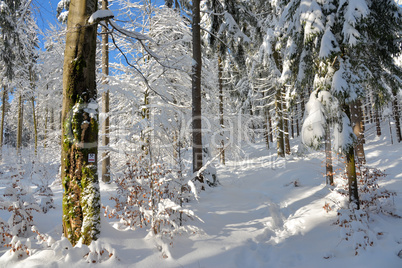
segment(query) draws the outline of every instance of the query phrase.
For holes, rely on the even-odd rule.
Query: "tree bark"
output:
[[[356,209],[360,209],[360,203],[359,199],[357,182],[356,173],[356,169],[354,155],[354,150],[353,146],[351,146],[346,154],[346,167],[348,183],[349,191],[349,201],[350,203],[354,203],[356,205]]]
[[[268,149],[270,149],[270,145],[269,134],[270,136],[269,122],[270,118],[269,117],[269,112],[267,107],[265,107],[263,108],[264,118],[264,125],[263,123],[264,131],[264,137],[267,148]]]
[[[296,122],[296,134],[298,138],[300,135],[299,120],[298,108],[298,104],[295,105],[296,111],[295,110]]]
[[[394,98],[392,104],[393,102],[393,113],[395,122],[396,132],[397,140],[399,144],[402,140],[401,128],[400,121],[400,116],[398,106],[398,98],[396,94],[394,94]]]
[[[100,231],[100,194],[97,170],[98,150],[98,113],[95,68],[96,38],[97,24],[88,25],[87,20],[90,15],[96,11],[97,1],[93,0],[71,0],[69,10],[63,71],[63,92],[62,127],[61,171],[63,190],[63,233],[74,246],[80,240],[87,245],[98,238]]]
[[[8,97],[7,90],[7,88],[4,84],[3,88],[2,97],[2,113],[0,129],[0,158],[1,158],[3,142],[4,142],[3,138],[4,134],[4,123],[5,119],[6,105]]]
[[[355,204],[356,209],[360,209],[360,203],[359,199],[357,182],[355,161],[354,146],[350,145],[345,153],[346,161],[346,173],[348,181],[349,193],[349,202]],[[345,112],[351,122],[351,111],[348,105],[344,104],[343,107],[343,111]]]
[[[289,130],[289,113],[285,110],[287,110],[287,106],[286,103],[283,102],[282,106],[283,114],[283,119],[284,129],[283,127],[284,135],[284,139],[285,153],[288,155],[292,154],[291,153],[290,143]]]
[[[277,92],[275,96],[275,104],[277,123],[276,129],[277,135],[277,151],[278,157],[285,157],[284,139],[283,112],[282,105],[281,90],[277,88]]]
[[[221,137],[220,160],[221,164],[225,165],[225,152],[224,131],[224,117],[223,88],[222,74],[223,70],[222,65],[222,60],[220,55],[218,55],[218,74],[219,94],[219,116],[221,132]],[[219,50],[218,48],[218,53],[220,53]]]
[[[331,137],[329,124],[327,123],[325,127],[325,143],[326,163],[326,183],[329,185],[334,185],[333,176],[334,172],[333,171],[332,154]]]
[[[365,157],[365,155],[363,143],[364,138],[363,134],[362,121],[361,109],[360,108],[361,104],[360,101],[355,101],[350,104],[351,117],[351,125],[353,129],[354,134],[356,135],[357,139],[355,146],[355,151],[359,162],[364,164],[366,162]]]
[[[267,112],[268,114],[268,122],[269,136],[269,140],[272,144],[273,142],[273,132],[272,123],[272,119],[270,115],[269,117],[269,111]]]
[[[192,11],[193,15],[192,22],[192,30],[193,38],[192,36],[193,52],[192,79],[192,123],[193,131],[192,135],[193,143],[193,172],[198,172],[201,168],[203,164],[202,153],[202,133],[201,110],[201,70],[202,66],[201,53],[201,46],[200,23],[200,0],[193,0]],[[203,183],[203,176],[196,178]]]
[[[22,143],[22,136],[23,118],[23,109],[22,96],[20,92],[18,99],[18,107],[17,132],[17,142],[16,146],[17,150],[17,154],[19,154],[21,149]]]
[[[46,142],[48,134],[48,109],[46,106],[45,111],[45,117],[44,128],[44,132],[43,143],[45,149],[47,146]]]
[[[110,183],[110,158],[109,151],[106,149],[109,145],[109,91],[108,89],[102,93],[102,112],[104,116],[104,120],[102,126],[102,132],[103,136],[102,143],[102,147],[104,147],[104,151],[102,155],[102,181],[106,183]],[[108,30],[106,26],[102,26],[102,73],[103,75],[102,80],[102,84],[107,85],[107,78],[109,74],[109,61],[108,38]],[[104,10],[108,9],[108,0],[102,0],[102,9]]]
[[[381,131],[380,118],[378,108],[376,107],[374,107],[375,111],[374,118],[375,116],[376,130],[378,138],[382,134]]]
[[[37,153],[38,136],[37,126],[37,122],[35,110],[35,101],[34,97],[31,98],[32,108],[33,121],[34,127],[34,146],[35,156]]]

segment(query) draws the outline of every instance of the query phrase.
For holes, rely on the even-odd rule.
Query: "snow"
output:
[[[92,14],[88,20],[89,23],[91,24],[95,22],[101,21],[101,20],[113,18],[114,16],[113,12],[111,10],[105,9],[107,10],[98,10],[94,13]]]
[[[1,250],[0,267],[183,267],[248,267],[252,268],[265,267],[401,267],[402,260],[396,255],[402,248],[402,219],[382,214],[374,214],[369,221],[370,231],[366,233],[361,229],[365,229],[366,221],[354,222],[352,227],[356,233],[350,241],[343,240],[349,232],[345,229],[333,224],[337,218],[336,209],[346,202],[344,197],[338,194],[325,184],[325,180],[322,176],[324,156],[323,152],[311,153],[303,157],[292,156],[280,163],[272,156],[276,151],[268,151],[263,144],[252,144],[244,148],[244,161],[228,161],[226,166],[216,166],[221,185],[199,193],[199,200],[189,203],[190,209],[203,220],[192,222],[194,234],[182,232],[175,235],[170,245],[151,235],[144,229],[134,230],[118,230],[112,227],[118,223],[113,219],[101,218],[101,232],[99,240],[89,246],[79,244],[73,248],[67,240],[61,236],[62,192],[60,183],[53,183],[52,187],[56,209],[52,209],[46,214],[34,212],[35,230],[49,235],[42,248],[35,248],[36,240],[32,240],[32,256],[18,261],[7,247]],[[370,166],[385,169],[388,176],[380,182],[380,186],[397,191],[397,196],[392,200],[395,205],[395,214],[402,215],[402,159],[400,155],[402,144],[391,144],[388,136],[375,138],[375,128],[368,125],[365,145],[367,161]],[[102,204],[111,205],[109,196],[115,194],[115,185],[100,183]],[[355,257],[354,248],[355,244],[363,243],[367,234],[374,244],[361,251]],[[335,160],[334,164],[339,168],[343,167],[343,162]],[[323,207],[327,202],[331,208],[327,213]],[[104,250],[110,258],[99,253]],[[348,218],[349,214],[345,213],[341,216]],[[365,215],[356,215],[361,219]],[[165,202],[165,206],[173,205]],[[93,260],[100,263],[92,264]]]
[[[310,98],[306,105],[306,118],[303,123],[302,130],[302,140],[304,144],[311,147],[316,148],[320,147],[325,136],[325,131],[324,127],[326,123],[326,120],[324,108],[317,96],[318,94],[315,90],[310,96]]]
[[[319,53],[319,57],[322,58],[326,58],[330,56],[331,56],[332,53],[340,52],[339,44],[337,42],[335,37],[331,31],[328,27],[325,31],[323,36],[321,40],[321,44]]]
[[[0,12],[5,12],[8,8],[7,4],[3,1],[0,1]]]
[[[129,37],[139,40],[148,40],[152,42],[154,41],[148,36],[147,36],[135,31],[130,31],[123,28],[119,26],[114,22],[113,21],[109,21],[110,25],[119,32]]]
[[[345,14],[345,21],[343,27],[343,33],[345,38],[344,42],[352,46],[356,45],[357,41],[361,34],[355,29],[356,24],[358,24],[362,19],[366,18],[369,14],[369,9],[367,5],[366,0],[342,0],[339,6],[339,9],[342,8],[344,3],[347,2],[346,10],[344,14]]]
[[[304,28],[304,40],[306,41],[307,40],[316,34],[320,32],[324,31],[325,27],[324,26],[324,16],[319,5],[318,5],[316,1],[306,0],[302,0],[300,4],[301,10],[301,15],[300,17],[301,23],[305,25]]]

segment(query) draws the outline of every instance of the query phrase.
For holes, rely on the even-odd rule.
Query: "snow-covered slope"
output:
[[[193,221],[193,233],[177,233],[168,245],[148,234],[147,230],[125,231],[118,230],[113,227],[113,220],[103,218],[101,236],[96,245],[100,248],[106,249],[114,255],[111,259],[95,264],[88,264],[83,257],[88,251],[86,247],[71,249],[66,241],[61,239],[61,194],[60,185],[54,183],[56,209],[51,210],[46,214],[35,214],[36,225],[40,232],[50,234],[56,242],[51,242],[57,249],[33,250],[33,255],[21,261],[14,261],[10,254],[6,251],[0,259],[1,267],[189,267],[215,267],[219,268],[246,267],[402,267],[402,259],[397,256],[402,247],[402,218],[372,213],[368,225],[374,243],[356,256],[352,241],[346,241],[341,238],[342,228],[334,224],[337,218],[336,209],[345,202],[345,198],[326,185],[324,175],[324,153],[314,153],[304,156],[293,156],[285,160],[277,160],[274,151],[267,151],[263,144],[245,147],[244,157],[237,161],[228,161],[226,166],[217,166],[221,186],[214,188],[209,188],[200,194],[200,199],[189,204],[191,209],[204,221]],[[369,134],[365,148],[368,165],[385,170],[388,176],[381,180],[381,186],[396,192],[396,196],[392,197],[396,215],[402,215],[402,144],[391,145],[389,138],[384,137],[378,138]],[[113,185],[101,184],[103,204],[111,204],[107,197],[114,192]],[[342,164],[335,161],[336,167],[342,169]],[[323,207],[327,204],[332,210],[326,211]]]

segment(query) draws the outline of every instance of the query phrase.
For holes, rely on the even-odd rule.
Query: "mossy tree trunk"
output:
[[[97,170],[98,150],[98,113],[95,68],[96,36],[97,24],[89,25],[87,21],[90,15],[96,11],[97,1],[93,0],[71,0],[69,10],[63,73],[63,97],[62,120],[62,147],[61,160],[62,167],[61,171],[63,190],[63,233],[74,246],[80,240],[87,245],[98,238],[100,231],[100,194]]]
[[[102,93],[102,112],[104,115],[104,120],[102,126],[102,135],[103,133],[102,145],[105,149],[102,155],[102,181],[108,183],[110,182],[110,157],[109,153],[106,149],[109,145],[109,90],[107,90]],[[106,26],[102,26],[102,71],[103,77],[102,82],[105,86],[107,83],[107,78],[109,74],[109,60],[108,37],[108,30]],[[102,9],[108,9],[108,0],[102,0]]]

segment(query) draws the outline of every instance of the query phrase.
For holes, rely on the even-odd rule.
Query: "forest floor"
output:
[[[34,221],[40,232],[50,234],[59,246],[58,250],[54,248],[33,250],[31,256],[22,260],[16,260],[4,248],[0,261],[0,267],[142,267],[146,268],[157,267],[231,268],[288,267],[402,267],[402,259],[397,256],[402,249],[402,218],[381,213],[371,213],[367,224],[354,227],[356,232],[360,227],[373,243],[364,249],[360,248],[356,256],[353,239],[343,240],[345,230],[335,223],[338,217],[337,210],[346,204],[346,198],[325,184],[324,171],[324,153],[316,152],[301,156],[295,155],[279,160],[274,156],[274,150],[267,151],[263,143],[246,147],[242,159],[235,161],[228,161],[225,166],[217,165],[217,170],[220,186],[201,191],[198,202],[193,200],[188,206],[201,220],[186,223],[193,225],[193,234],[175,234],[169,243],[162,243],[160,239],[153,237],[146,228],[134,231],[114,229],[115,221],[102,217],[102,225],[101,236],[97,244],[99,248],[107,249],[114,254],[112,258],[97,264],[88,264],[82,257],[84,250],[77,249],[61,250],[64,244],[61,240],[61,204],[62,192],[60,183],[54,183],[52,187],[56,209],[52,209],[46,214],[34,214]],[[393,215],[402,215],[402,144],[391,144],[390,139],[386,137],[377,138],[370,132],[365,146],[368,166],[385,170],[387,176],[379,181],[380,186],[397,193],[388,200],[394,207]],[[111,205],[110,196],[115,190],[114,184],[108,185],[101,183],[102,203]],[[341,170],[342,164],[335,160],[335,166]],[[337,182],[342,179],[338,175]]]

